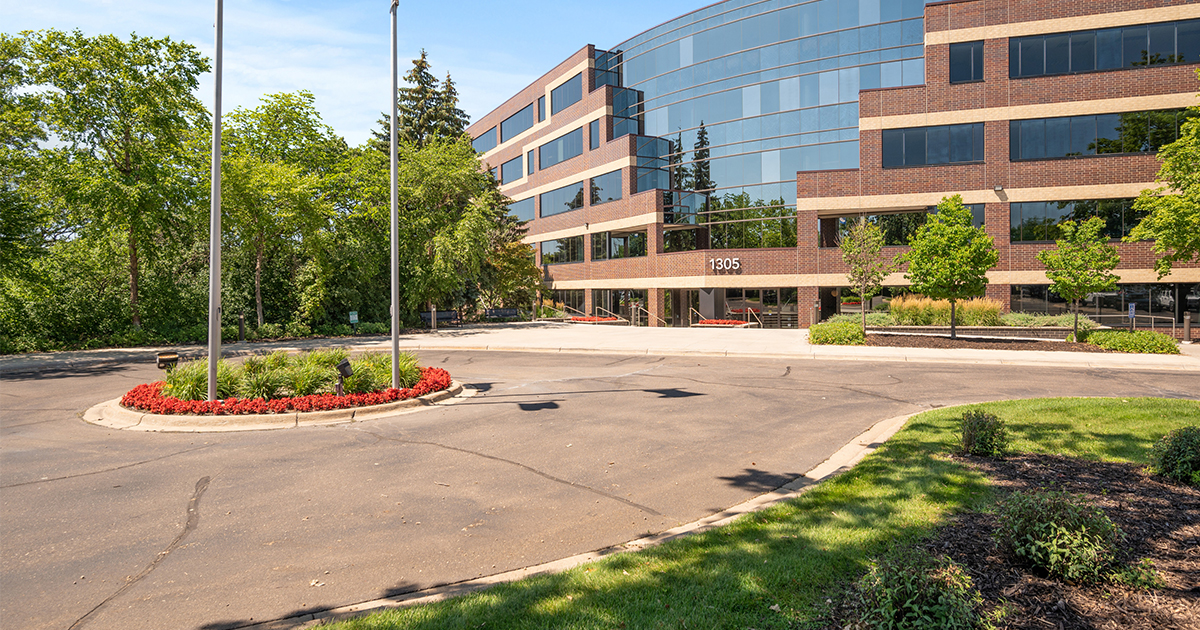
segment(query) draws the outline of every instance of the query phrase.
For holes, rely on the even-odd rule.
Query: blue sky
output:
[[[365,141],[381,112],[386,110],[389,87],[389,0],[326,2],[307,0],[230,0],[225,3],[223,110],[227,112],[238,106],[254,107],[263,94],[307,89],[314,93],[323,118],[353,145]],[[460,90],[463,109],[476,120],[586,44],[610,47],[653,26],[708,4],[708,0],[609,0],[603,3],[532,0],[482,1],[441,0],[402,0],[399,31],[400,71],[403,76],[422,47],[427,50],[435,73],[441,78],[449,71]],[[104,33],[164,37],[187,41],[211,58],[214,48],[214,2],[182,2],[175,0],[0,0],[0,29],[9,34],[28,29],[80,30],[89,35]],[[203,76],[199,96],[212,109],[212,74]]]

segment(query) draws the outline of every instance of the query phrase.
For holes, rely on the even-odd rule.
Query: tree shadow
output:
[[[528,403],[518,403],[518,407],[523,411],[535,411],[559,409],[560,407],[558,403],[553,401],[544,401],[546,402]]]
[[[740,489],[744,489],[760,493],[770,492],[776,490],[800,477],[800,473],[774,473],[752,468],[745,468],[743,473],[730,476],[722,476],[717,478],[727,482],[732,486]]]

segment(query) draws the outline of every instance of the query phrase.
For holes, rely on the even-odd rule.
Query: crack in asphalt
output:
[[[665,515],[649,507],[586,485],[560,478],[516,461],[476,451],[429,441],[413,440],[386,436],[374,432],[361,429],[355,429],[362,432],[373,436],[380,440],[406,444],[431,446],[479,457],[515,466],[551,481],[596,494],[602,497],[617,501],[654,516],[664,517]]]
[[[149,574],[197,527],[200,518],[199,503],[201,498],[209,486],[212,477],[206,476],[198,480],[193,493],[187,505],[186,519],[183,530],[177,536],[163,551],[159,552],[149,564],[139,573],[135,576],[127,577],[125,584],[69,626],[68,630],[73,630],[79,627],[91,616]]]
[[[172,453],[158,457],[127,464],[111,468],[59,477],[42,479],[11,484],[0,486],[0,489],[10,488],[75,478],[106,473],[133,467],[166,459],[174,456],[208,448],[213,445],[211,444]]]

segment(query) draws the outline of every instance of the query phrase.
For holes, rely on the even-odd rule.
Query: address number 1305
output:
[[[713,271],[726,271],[741,270],[741,265],[740,258],[715,258],[710,260],[710,266]]]

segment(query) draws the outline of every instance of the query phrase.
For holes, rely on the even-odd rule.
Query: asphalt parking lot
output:
[[[1008,398],[1093,395],[1195,397],[1195,375],[1188,372],[712,357],[681,357],[432,350],[419,353],[424,364],[443,367],[475,391],[475,396],[386,419],[343,425],[248,433],[180,434],[122,432],[85,424],[79,417],[85,409],[159,376],[152,362],[44,366],[0,374],[0,618],[8,628],[232,628],[502,572],[628,541],[719,511],[795,479],[878,420],[938,406]]]

